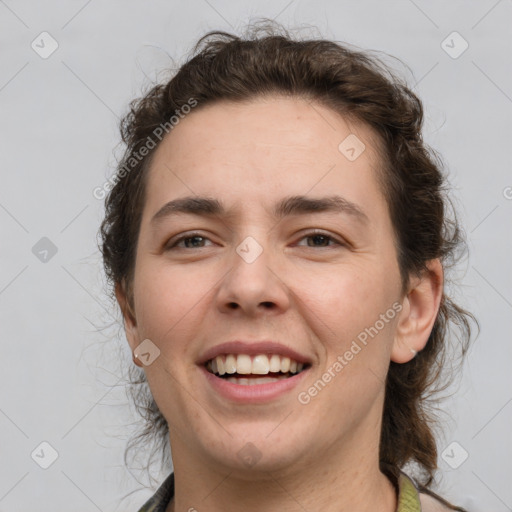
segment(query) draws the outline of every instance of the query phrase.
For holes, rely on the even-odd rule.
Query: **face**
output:
[[[156,150],[148,177],[133,283],[133,318],[127,321],[127,336],[133,351],[148,338],[152,362],[144,367],[153,396],[169,424],[173,458],[186,457],[207,465],[243,472],[307,467],[321,459],[378,452],[385,379],[395,338],[402,298],[394,235],[385,199],[377,181],[379,161],[370,128],[349,123],[329,108],[299,99],[275,97],[239,103],[219,103],[195,110],[181,121]],[[354,161],[361,148],[353,145],[354,135],[367,146]],[[352,133],[352,144],[341,144]]]

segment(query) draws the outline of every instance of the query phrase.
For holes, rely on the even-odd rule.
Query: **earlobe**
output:
[[[443,293],[443,273],[442,264],[438,258],[427,263],[427,269],[422,276],[413,278],[408,292],[403,301],[403,307],[398,322],[390,359],[397,363],[406,363],[415,357],[417,353],[423,349],[427,343],[438,313]]]

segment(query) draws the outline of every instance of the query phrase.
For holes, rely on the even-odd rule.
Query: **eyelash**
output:
[[[315,230],[304,235],[299,239],[302,240],[317,236],[321,236],[335,243],[335,245],[323,246],[306,246],[313,248],[327,248],[337,246],[346,246],[346,244],[338,240],[331,235],[324,232]],[[205,240],[209,240],[208,238],[199,233],[193,232],[186,235],[180,237],[172,242],[172,244],[165,247],[165,250],[171,250],[177,248],[177,245],[183,241],[190,239],[196,238],[200,238]],[[194,248],[180,247],[179,249],[192,249]],[[200,249],[205,247],[197,247]]]

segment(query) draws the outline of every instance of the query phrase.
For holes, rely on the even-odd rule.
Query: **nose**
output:
[[[219,310],[223,313],[231,313],[235,311],[254,317],[271,313],[278,314],[287,310],[290,304],[290,291],[286,284],[285,272],[277,263],[277,259],[272,257],[270,251],[264,250],[256,258],[244,256],[242,243],[231,259],[231,268],[224,276],[219,288],[216,299]]]

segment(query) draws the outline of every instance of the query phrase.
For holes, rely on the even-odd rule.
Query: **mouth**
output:
[[[309,368],[309,363],[299,362],[289,357],[275,353],[273,354],[259,354],[255,355],[243,354],[221,354],[205,362],[204,366],[209,373],[217,377],[233,384],[237,384],[243,386],[248,386],[268,384],[291,378],[301,373]]]

